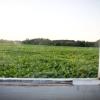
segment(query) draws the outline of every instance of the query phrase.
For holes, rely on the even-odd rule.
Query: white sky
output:
[[[100,39],[100,0],[0,0],[0,39],[17,40],[23,40],[27,38],[40,38],[59,39],[71,39],[78,40],[95,41],[98,39]]]

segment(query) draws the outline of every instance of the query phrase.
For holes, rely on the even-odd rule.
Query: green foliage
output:
[[[98,64],[98,58],[99,60],[98,53],[98,48],[94,48],[88,47],[89,48],[83,47],[85,48],[79,47],[75,47],[59,46],[55,46],[37,45],[27,45],[19,44],[21,45],[15,44],[3,44],[3,46],[1,42],[0,47],[0,77],[22,77],[43,78],[69,78],[91,77],[95,77],[97,76]]]
[[[97,43],[98,45],[98,41],[94,42],[82,41],[68,40],[52,40],[41,38],[37,38],[35,39],[27,39],[21,42],[24,44],[28,44],[39,45],[47,45],[60,46],[70,46],[83,47],[98,47]]]

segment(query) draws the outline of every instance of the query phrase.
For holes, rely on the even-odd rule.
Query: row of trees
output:
[[[41,45],[48,45],[61,46],[73,46],[86,47],[97,47],[99,42],[99,40],[95,42],[82,41],[68,40],[52,40],[40,38],[35,38],[37,39],[27,39],[23,41],[22,42],[22,43],[27,44]]]
[[[82,41],[68,40],[52,40],[41,38],[38,38],[34,39],[27,39],[23,41],[10,41],[1,39],[0,42],[1,43],[20,43],[27,44],[40,45],[48,45],[61,46],[73,46],[86,47],[98,47],[99,46],[100,48],[100,40],[98,40],[95,42]]]

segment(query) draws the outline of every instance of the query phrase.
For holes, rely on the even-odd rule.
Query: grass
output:
[[[59,46],[55,46],[37,45],[32,45],[14,44],[0,43],[0,77],[24,77],[29,78],[27,77],[36,78],[73,78],[71,77],[76,78],[97,77],[98,67],[98,61],[99,57],[98,52],[99,52],[98,48],[94,48],[90,47],[86,48],[87,47],[81,48],[83,47],[75,47]]]

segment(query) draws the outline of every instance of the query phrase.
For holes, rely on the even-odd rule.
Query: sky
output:
[[[15,40],[24,40],[28,38],[30,39],[37,38],[47,38],[52,40],[61,39],[77,40],[94,41],[100,39],[100,0],[0,0],[0,39]]]

